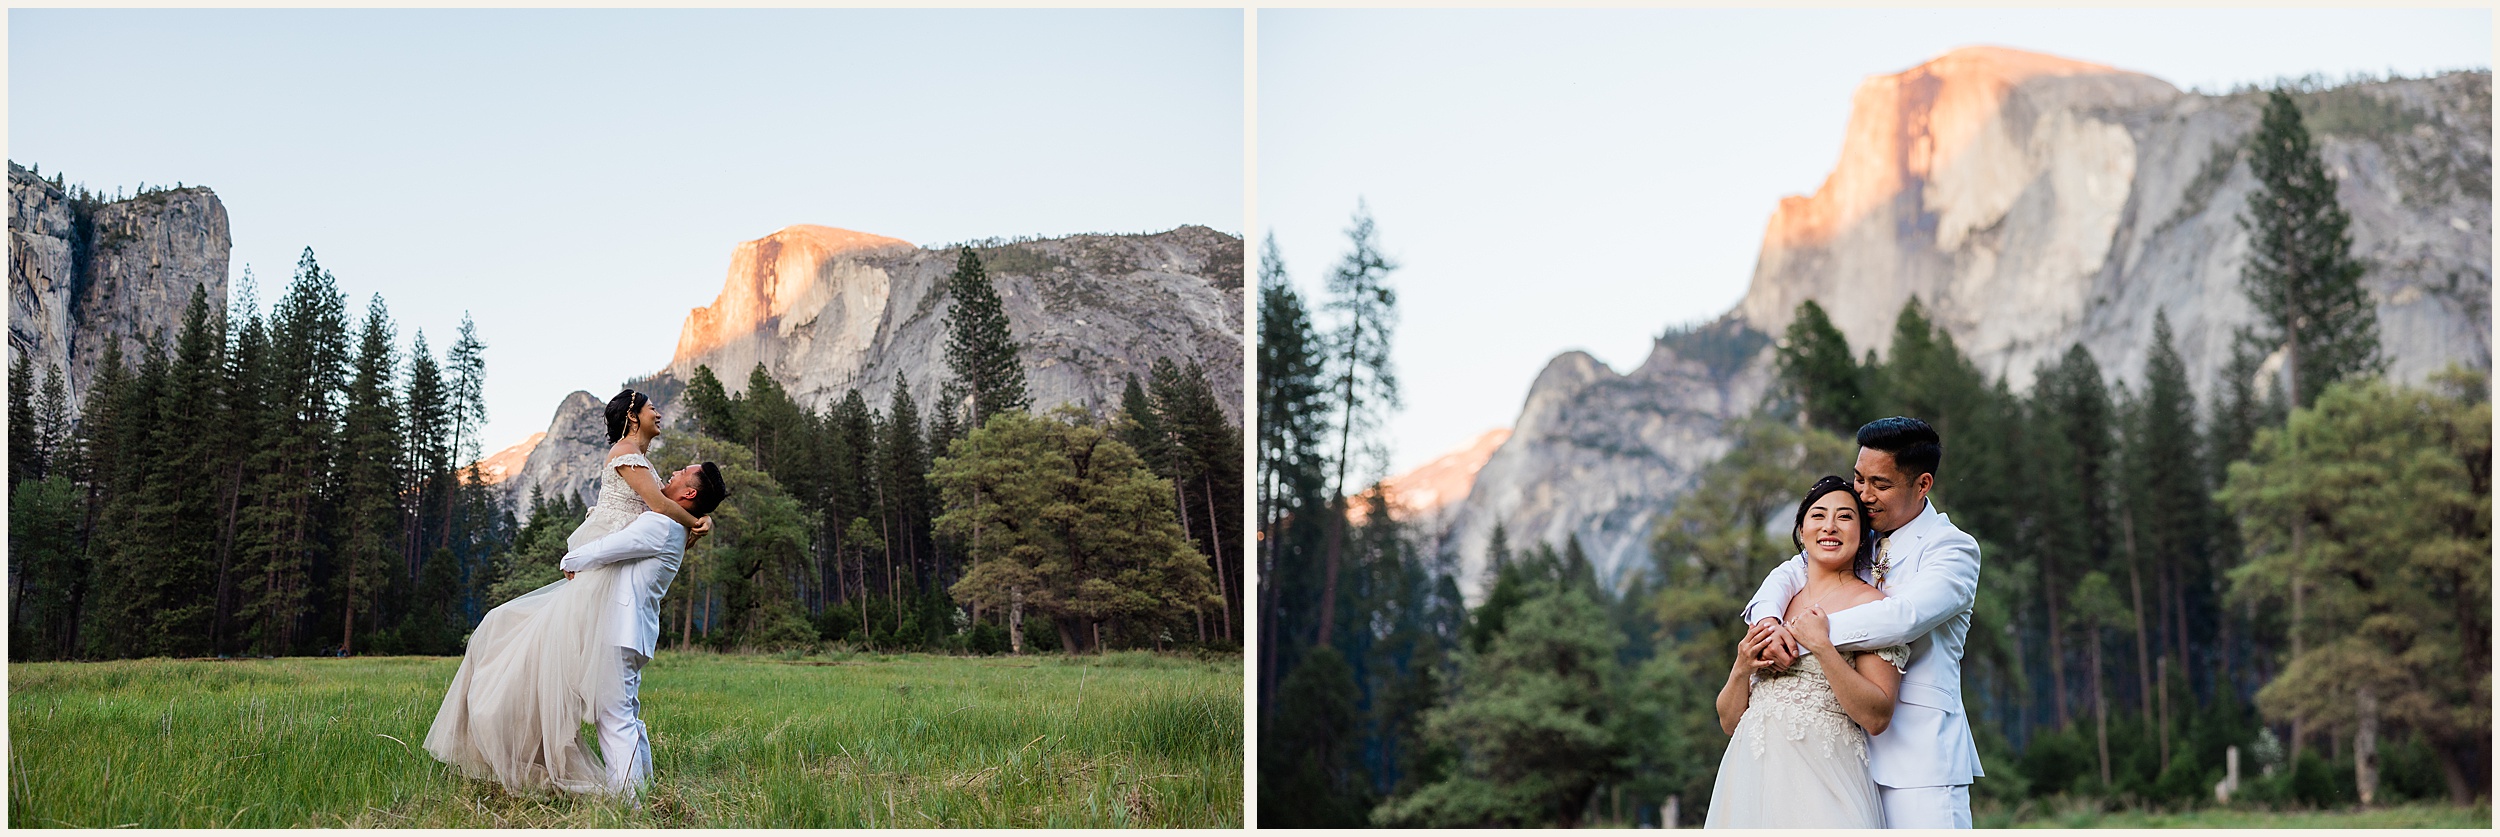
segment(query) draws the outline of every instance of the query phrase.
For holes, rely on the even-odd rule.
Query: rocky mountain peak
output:
[[[845,323],[846,334],[875,333],[888,289],[884,275],[841,269],[850,263],[841,256],[890,248],[910,248],[908,241],[822,225],[794,224],[734,248],[723,288],[712,305],[693,309],[686,318],[669,370],[681,378],[689,377],[699,359],[747,343],[760,332],[776,331],[777,320],[797,312],[804,318],[834,302],[859,321]],[[714,370],[729,378],[745,368]]]

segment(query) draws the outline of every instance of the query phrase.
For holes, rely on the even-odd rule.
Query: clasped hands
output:
[[[686,542],[686,548],[691,549],[698,540],[712,532],[713,528],[712,517],[707,515],[698,519],[695,526],[688,531]],[[565,571],[564,576],[568,581],[577,576],[577,571]]]
[[[1766,617],[1751,626],[1739,646],[1739,657],[1751,660],[1751,667],[1758,670],[1782,671],[1792,666],[1804,654],[1830,647],[1828,614],[1818,606],[1809,608],[1792,623],[1784,623],[1777,617]]]

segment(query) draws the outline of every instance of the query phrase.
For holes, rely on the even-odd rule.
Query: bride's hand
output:
[[[1776,640],[1774,634],[1767,626],[1757,624],[1751,627],[1738,645],[1736,659],[1730,676],[1749,676],[1775,666],[1774,662],[1764,655],[1765,646]]]
[[[1828,614],[1818,606],[1812,606],[1791,623],[1791,629],[1798,642],[1810,652],[1830,647]]]
[[[695,525],[690,531],[691,536],[698,538],[707,536],[713,532],[712,516],[707,515],[698,519]]]

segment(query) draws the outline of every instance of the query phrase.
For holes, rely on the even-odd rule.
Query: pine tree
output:
[[[153,337],[144,343],[140,365],[127,384],[116,393],[115,420],[96,450],[109,452],[109,489],[101,513],[101,553],[97,561],[96,603],[87,651],[96,656],[115,658],[144,656],[157,639],[152,630],[156,612],[162,606],[152,574],[177,537],[172,500],[149,490],[164,483],[168,465],[158,444],[169,435],[156,432],[166,418],[168,361],[161,341]]]
[[[1358,453],[1355,444],[1358,437],[1364,441],[1360,454],[1367,463],[1384,458],[1375,438],[1388,412],[1400,405],[1399,389],[1391,361],[1392,338],[1396,320],[1396,294],[1386,281],[1397,266],[1378,251],[1375,226],[1366,206],[1359,205],[1348,233],[1350,249],[1328,278],[1329,300],[1324,307],[1337,315],[1338,323],[1329,340],[1338,435],[1335,481],[1330,496],[1340,498],[1349,496],[1348,471]],[[1322,585],[1317,643],[1327,645],[1333,632],[1344,535],[1343,514],[1333,514]]]
[[[257,505],[245,518],[245,529],[265,534],[241,563],[259,575],[244,585],[240,610],[253,646],[263,653],[286,654],[304,650],[316,567],[331,557],[319,530],[334,501],[334,455],[337,451],[339,394],[345,389],[349,362],[344,295],[337,290],[335,277],[320,267],[311,249],[304,250],[294,281],[271,315],[266,404],[271,418],[266,440],[255,463]]]
[[[37,478],[42,469],[39,427],[35,415],[36,392],[32,377],[30,356],[20,352],[10,366],[8,376],[8,430],[9,484],[12,488],[29,479]]]
[[[2197,405],[2165,313],[2156,312],[2153,346],[2145,368],[2145,394],[2136,412],[2125,477],[2130,518],[2145,562],[2157,575],[2157,612],[2176,664],[2193,671],[2186,613],[2192,591],[2209,587],[2210,533],[2214,520],[2203,457],[2204,446],[2196,427]]]
[[[273,417],[269,404],[269,333],[257,302],[256,286],[247,268],[233,309],[245,314],[231,326],[222,386],[229,409],[219,426],[221,454],[217,476],[219,529],[216,545],[217,574],[216,607],[211,644],[221,655],[238,652],[236,620],[240,585],[246,581],[242,560],[270,542],[270,532],[244,528],[245,519],[259,500],[250,494],[270,458],[265,449]]]
[[[73,420],[67,395],[66,384],[58,365],[47,365],[40,395],[36,403],[35,417],[38,430],[38,446],[37,457],[42,464],[40,476],[47,476],[59,469],[60,461],[71,434]]]
[[[1799,399],[1807,424],[1834,433],[1853,433],[1858,425],[1873,417],[1861,388],[1860,369],[1845,339],[1818,304],[1810,299],[1800,304],[1776,354],[1779,380]]]
[[[337,599],[341,604],[341,653],[354,653],[358,619],[376,625],[388,623],[381,609],[397,571],[406,565],[395,547],[401,534],[399,490],[405,481],[398,464],[402,455],[402,413],[391,387],[395,368],[394,329],[381,295],[375,294],[365,314],[351,382],[346,386],[339,451],[339,567]]]
[[[403,550],[417,563],[405,568],[410,578],[422,578],[425,571],[420,565],[430,562],[447,541],[447,521],[444,510],[455,483],[452,443],[446,407],[446,384],[422,329],[412,339],[404,405],[406,454],[402,465],[415,489],[407,511],[409,525]],[[455,553],[451,560],[456,564],[459,558]]]
[[[1311,642],[1317,622],[1319,536],[1332,530],[1327,523],[1329,465],[1325,456],[1329,433],[1326,350],[1300,295],[1294,290],[1272,234],[1264,242],[1261,252],[1257,396],[1261,604],[1260,635],[1262,709],[1271,712],[1285,711],[1277,688]]]
[[[2295,101],[2280,89],[2270,92],[2258,128],[2250,140],[2250,166],[2258,182],[2239,221],[2251,236],[2249,259],[2241,271],[2242,287],[2260,314],[2262,329],[2254,334],[2263,347],[2288,351],[2286,389],[2292,406],[2307,407],[2326,385],[2352,375],[2371,374],[2382,368],[2375,303],[2358,282],[2367,267],[2352,255],[2348,215],[2336,198],[2336,184],[2313,145]]]
[[[216,605],[217,560],[213,550],[200,548],[217,540],[220,514],[215,491],[202,477],[216,473],[229,451],[215,425],[229,412],[222,388],[224,335],[209,309],[204,288],[195,285],[167,371],[148,448],[162,459],[151,470],[145,491],[162,520],[150,550],[150,652],[170,656],[195,656],[209,653]]]
[[[902,376],[898,371],[877,448],[878,488],[883,519],[887,521],[884,536],[914,584],[926,588],[934,568],[925,564],[929,522],[927,474],[928,466],[922,442],[919,411]]]
[[[738,415],[738,404],[726,393],[724,385],[707,365],[699,365],[688,384],[685,397],[695,419],[698,432],[715,437],[741,443],[748,439],[748,435]]]
[[[982,263],[971,247],[961,248],[957,267],[947,285],[954,302],[948,316],[947,360],[952,374],[971,388],[974,404],[972,425],[978,427],[1002,411],[1030,409],[1031,399],[1026,388],[1025,375],[1000,297],[986,276]]]

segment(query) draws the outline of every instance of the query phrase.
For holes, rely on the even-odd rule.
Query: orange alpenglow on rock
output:
[[[1901,73],[1867,77],[1855,94],[1840,161],[1814,196],[1783,197],[1766,231],[1764,247],[1813,246],[1827,241],[1836,233],[1964,153],[1985,127],[1997,119],[2011,89],[2038,77],[2124,73],[2110,66],[1996,47],[1959,48]]]
[[[526,462],[530,454],[546,437],[546,432],[537,432],[521,442],[480,460],[475,465],[480,484],[491,485],[499,484],[519,473]]]
[[[1510,436],[1511,428],[1497,428],[1481,434],[1466,445],[1434,459],[1408,472],[1382,481],[1382,487],[1389,495],[1393,516],[1404,519],[1426,516],[1459,503],[1470,493],[1477,474]],[[1365,509],[1360,502],[1351,502],[1349,515],[1359,524]]]
[[[736,247],[724,286],[712,306],[693,309],[685,320],[670,369],[682,379],[691,375],[693,359],[710,355],[725,346],[749,340],[787,313],[811,313],[824,305],[828,297],[850,291],[876,296],[871,305],[849,307],[862,315],[881,318],[885,288],[838,289],[826,269],[842,254],[914,246],[900,239],[818,225],[797,224]],[[743,381],[747,369],[714,369],[724,379]],[[873,335],[875,323],[867,323],[869,335]]]

